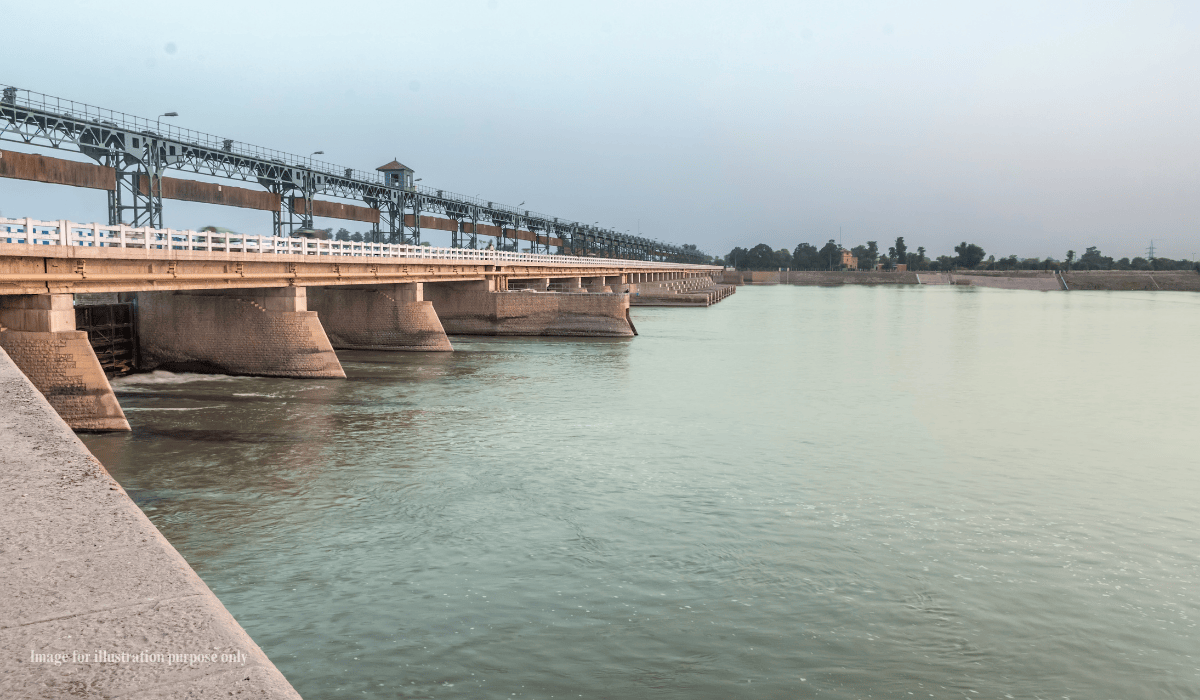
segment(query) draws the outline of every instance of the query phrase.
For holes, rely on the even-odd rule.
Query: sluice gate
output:
[[[88,339],[106,375],[117,376],[130,373],[136,369],[137,365],[136,304],[127,302],[75,306],[76,330],[87,332]]]

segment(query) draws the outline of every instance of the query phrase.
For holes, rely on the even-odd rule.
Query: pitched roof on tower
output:
[[[385,172],[406,170],[408,171],[412,171],[412,169],[398,162],[395,158],[393,161],[377,168],[377,171]]]

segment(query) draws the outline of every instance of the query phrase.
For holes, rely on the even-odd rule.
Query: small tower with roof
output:
[[[395,158],[393,161],[377,168],[377,171],[384,173],[386,184],[395,187],[399,187],[403,189],[411,189],[414,183],[413,178],[414,171],[401,163]]]

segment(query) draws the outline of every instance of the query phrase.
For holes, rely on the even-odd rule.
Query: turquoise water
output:
[[[155,373],[116,382],[133,434],[86,436],[85,441],[306,698],[894,698],[1180,698],[1200,696],[1200,525],[1198,460],[1200,296],[1180,293],[1048,293],[961,288],[755,287],[707,309],[633,309],[640,337],[630,340],[455,338],[455,354],[339,352],[349,379],[304,381]]]

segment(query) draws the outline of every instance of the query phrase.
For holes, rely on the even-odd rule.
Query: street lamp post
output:
[[[161,118],[166,117],[175,117],[179,114],[173,111],[160,114],[156,120],[155,138],[147,141],[149,160],[147,164],[149,179],[149,200],[148,205],[149,225],[156,228],[162,228],[162,186],[161,182],[164,165],[162,155],[162,144],[157,140],[161,138]],[[135,221],[137,217],[137,211],[135,202]]]

